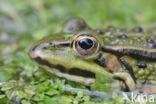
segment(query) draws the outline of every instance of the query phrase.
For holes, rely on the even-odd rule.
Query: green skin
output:
[[[95,82],[95,74],[99,73],[106,77],[109,77],[115,80],[107,86],[115,87],[115,88],[123,90],[127,89],[131,91],[138,89],[143,89],[144,85],[149,85],[154,86],[154,90],[155,92],[156,79],[156,75],[155,77],[156,71],[155,69],[156,65],[156,49],[152,49],[147,47],[146,39],[150,38],[154,40],[156,39],[156,36],[153,31],[152,32],[153,27],[147,28],[142,31],[133,31],[125,29],[107,28],[98,30],[90,28],[82,19],[78,18],[74,18],[66,21],[61,32],[57,34],[46,37],[38,41],[30,48],[29,53],[30,58],[36,62],[50,72],[60,77],[66,78],[66,79],[81,83],[85,85],[89,86]],[[79,36],[83,37],[87,36],[95,39],[98,45],[96,51],[92,52],[88,54],[80,54],[74,46],[74,42],[76,42]],[[138,67],[138,64],[141,62],[145,63],[147,67],[143,68]],[[121,34],[126,34],[127,38],[119,38]]]

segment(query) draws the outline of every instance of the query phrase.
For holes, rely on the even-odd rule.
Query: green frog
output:
[[[115,88],[125,91],[133,91],[137,89],[141,89],[143,91],[147,93],[156,93],[156,42],[155,44],[156,37],[155,26],[143,27],[135,27],[131,29],[123,28],[116,28],[112,26],[109,26],[102,29],[93,29],[87,25],[87,24],[83,19],[79,18],[73,18],[66,21],[63,25],[62,31],[54,35],[48,36],[34,43],[32,47],[30,48],[29,53],[30,58],[40,65],[44,67],[48,71],[60,77],[89,86],[95,83],[95,77],[98,73],[106,77],[110,77],[114,80],[110,83],[105,85]]]

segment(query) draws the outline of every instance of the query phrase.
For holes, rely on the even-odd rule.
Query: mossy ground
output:
[[[62,88],[64,84],[64,80],[50,74],[43,69],[39,67],[30,60],[28,56],[28,51],[32,43],[37,40],[44,36],[53,34],[59,32],[61,29],[62,24],[67,18],[74,17],[80,17],[84,18],[91,27],[96,28],[101,28],[105,26],[111,25],[119,27],[129,27],[150,24],[156,21],[156,0],[92,0],[24,0],[1,0],[0,3],[0,104],[19,104],[20,101],[23,104],[81,104],[120,104],[124,103],[121,98],[116,98],[109,100],[98,99],[92,98],[88,96],[83,95],[81,92],[76,95],[72,95],[64,92]]]

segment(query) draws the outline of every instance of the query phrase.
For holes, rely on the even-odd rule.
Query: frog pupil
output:
[[[88,49],[92,47],[93,45],[93,41],[91,39],[85,38],[87,39],[83,39],[78,42],[79,46],[83,49]]]

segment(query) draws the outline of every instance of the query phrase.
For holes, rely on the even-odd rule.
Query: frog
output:
[[[106,77],[110,77],[114,80],[110,83],[106,85],[115,89],[119,89],[123,91],[134,91],[137,89],[146,93],[156,93],[156,44],[155,42],[156,38],[156,34],[155,30],[156,26],[149,26],[141,27],[137,26],[133,28],[118,28],[111,26],[106,26],[108,27],[94,29],[89,26],[82,18],[71,18],[64,22],[61,31],[53,35],[47,36],[38,41],[33,44],[29,50],[29,55],[31,59],[42,67],[50,73],[55,75],[75,82],[80,83],[86,86],[90,86],[95,83],[96,75],[98,73]]]

